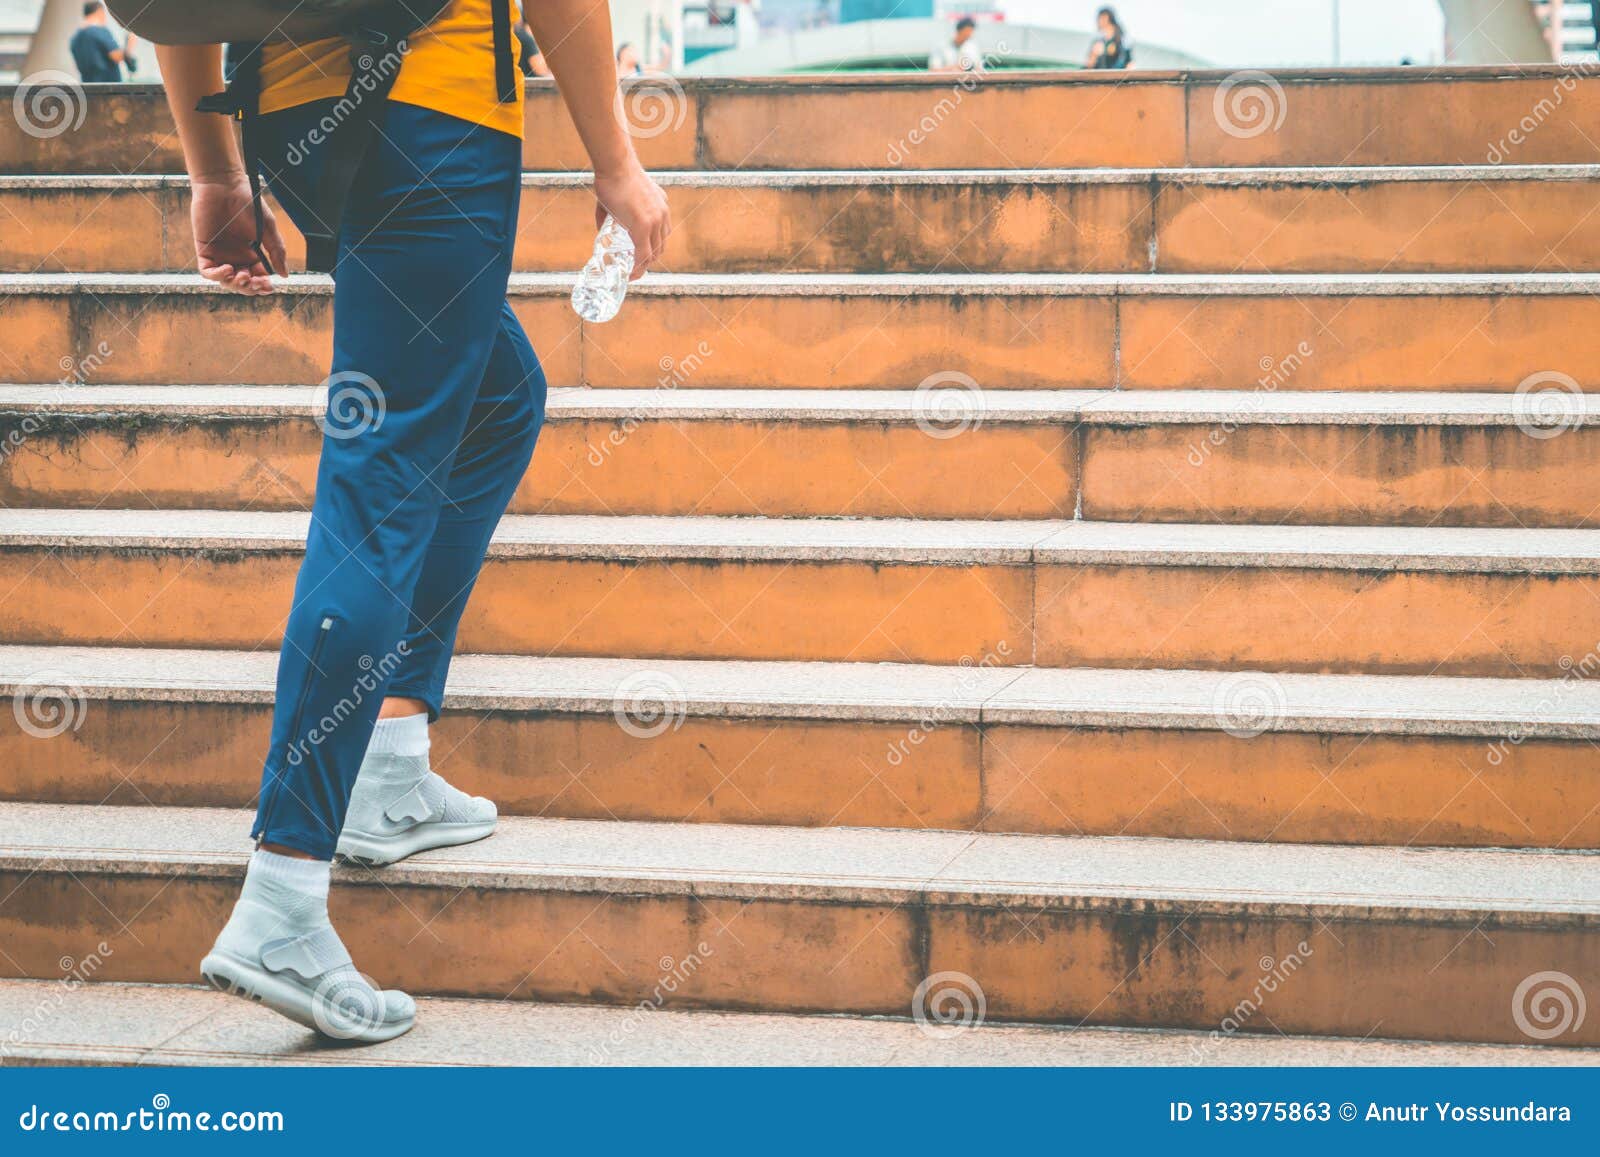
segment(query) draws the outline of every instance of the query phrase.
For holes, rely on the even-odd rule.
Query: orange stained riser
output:
[[[513,288],[512,302],[540,353],[551,384],[659,388],[911,388],[935,374],[964,374],[982,388],[1250,389],[1265,379],[1281,390],[1481,390],[1509,393],[1534,374],[1559,372],[1582,384],[1587,373],[1570,353],[1600,322],[1600,301],[1585,293],[1380,295],[1304,292],[1287,285],[1283,294],[1086,295],[1055,290],[834,292],[830,289],[700,293],[692,284],[663,282],[633,294],[617,322],[581,327],[559,287]],[[138,384],[315,384],[327,375],[330,298],[315,289],[289,292],[264,301],[202,290],[157,294],[102,287],[85,293],[18,292],[0,301],[0,330],[13,382],[58,382],[92,361],[92,381]]]
[[[677,419],[646,412],[599,418],[574,416],[551,409],[530,471],[512,504],[512,513],[1013,518],[1071,517],[1076,510],[1096,521],[1537,527],[1587,527],[1600,518],[1600,478],[1588,467],[1598,453],[1594,426],[1447,425],[1397,420],[1391,423],[1243,424],[1223,413],[1212,421],[1127,425],[1080,421],[1069,412],[1058,422],[1010,422],[987,418],[976,408],[965,430],[903,420]],[[11,507],[80,508],[306,510],[312,501],[320,435],[307,411],[264,418],[136,411],[53,414],[37,409],[0,412],[0,439],[22,435],[0,462],[0,501]]]
[[[1571,850],[1600,848],[1600,794],[1587,741],[1428,735],[1357,735],[1281,732],[1234,736],[1222,731],[978,725],[930,713],[927,720],[886,721],[719,717],[691,714],[651,735],[629,734],[613,715],[448,709],[434,729],[434,767],[460,788],[495,799],[503,814],[674,822],[845,826],[1406,846],[1540,847]],[[91,700],[77,727],[45,744],[0,718],[0,760],[14,770],[0,786],[0,798],[34,802],[182,806],[254,806],[270,718],[269,704]]]
[[[781,898],[576,890],[553,891],[341,881],[331,899],[332,916],[356,959],[388,959],[385,982],[416,993],[629,1005],[659,997],[671,1007],[902,1015],[925,977],[947,971],[982,978],[989,1019],[1207,1029],[1229,1016],[1260,975],[1287,961],[1292,978],[1274,991],[1271,1024],[1244,1025],[1246,1031],[1518,1043],[1526,1040],[1508,1013],[1506,996],[1530,973],[1557,969],[1579,976],[1594,952],[1594,931],[1577,926],[1525,926],[1510,918],[1460,923],[1407,911],[1374,922],[1261,907],[1227,916],[1140,910],[1102,901],[1089,910],[1036,909],[1014,902],[962,907],[906,894],[901,902],[846,902],[811,891]],[[49,976],[66,936],[76,943],[116,942],[96,980],[188,983],[238,892],[238,869],[218,864],[214,876],[126,876],[78,871],[0,872],[9,903],[0,913],[8,954],[4,969]],[[137,912],[163,935],[136,941],[126,935],[118,914]],[[1559,1039],[1568,1046],[1594,1045],[1600,1030],[1592,1021]],[[664,962],[682,978],[660,997]]]
[[[810,562],[615,561],[552,558],[491,561],[481,574],[457,644],[461,650],[546,654],[958,662],[961,657],[1024,652],[1032,603],[1028,569],[1008,566],[930,566]],[[91,551],[86,554],[19,550],[0,555],[0,579],[41,591],[66,584],[48,599],[22,599],[16,618],[0,626],[0,642],[89,642],[117,645],[241,647],[277,645],[300,553],[223,552],[208,558],[184,553]]]
[[[670,272],[810,272],[825,273],[1066,271],[1135,272],[1148,270],[1151,193],[1147,184],[1019,182],[972,184],[957,181],[892,185],[882,181],[815,183],[786,187],[749,178],[736,185],[666,183],[675,223],[671,249],[656,268]],[[186,189],[126,182],[86,188],[0,188],[0,214],[15,226],[0,236],[0,273],[190,271],[194,264]],[[577,182],[524,188],[513,267],[522,272],[574,272],[586,261],[594,240],[593,195]],[[278,213],[294,272],[304,270],[304,242],[285,214]]]
[[[466,651],[609,656],[954,663],[995,652],[1043,666],[1222,668],[1241,666],[1304,671],[1556,678],[1600,638],[1600,576],[1290,567],[1165,565],[1159,553],[1147,565],[973,562],[921,564],[850,560],[647,558],[609,561],[587,547],[565,557],[490,558],[465,615],[459,645]],[[33,592],[0,627],[1,643],[255,648],[277,644],[299,558],[299,551],[16,547],[0,557],[0,579],[11,589]]]
[[[848,176],[739,173],[735,183],[716,183],[716,176],[664,177],[676,224],[671,248],[657,268],[671,272],[927,273],[1090,272],[1257,273],[1546,271],[1600,270],[1600,225],[1586,211],[1596,198],[1595,180],[1497,179],[1490,175],[1450,180],[1341,174],[1338,179],[1274,178],[1271,169],[1234,181],[1224,173],[1186,181],[1181,170],[1162,170],[1136,181],[1105,173],[1097,180],[1062,179],[1046,170],[1025,181],[978,175],[931,179],[910,173]],[[122,178],[89,186],[0,188],[0,215],[14,225],[0,236],[0,273],[189,271],[194,264],[186,189],[151,179]],[[572,272],[586,260],[593,241],[593,195],[573,177],[524,189],[514,268],[524,272]],[[294,270],[303,268],[303,240],[280,212]]]
[[[1070,517],[1073,513],[1075,437],[1071,429],[1042,424],[981,424],[955,437],[933,437],[910,421],[827,422],[633,419],[625,415],[616,419],[547,419],[531,469],[511,507],[512,513],[655,514],[927,517],[931,518]],[[0,464],[0,500],[9,506],[308,510],[314,491],[321,434],[309,414],[268,420],[164,421],[147,414],[130,416],[124,428],[83,415],[56,421],[49,437],[26,415],[0,415],[0,440],[11,430],[32,431]]]
[[[1548,65],[1416,70],[1400,69],[1169,73],[1137,71],[1109,77],[1082,73],[994,72],[981,80],[920,75],[740,79],[650,78],[624,88],[624,112],[647,167],[747,169],[1113,166],[1594,163],[1600,153],[1590,133],[1600,92],[1595,79]],[[7,122],[0,138],[0,172],[175,172],[180,168],[175,134],[158,87],[138,85],[76,98],[62,127]],[[524,163],[532,169],[562,170],[586,168],[584,153],[552,84],[545,81],[528,89]],[[12,103],[18,92],[7,86],[0,97]]]
[[[1220,419],[1209,423],[1084,427],[1081,512],[1085,518],[1109,521],[1340,524],[1588,527],[1600,520],[1600,481],[1588,467],[1600,449],[1593,427],[1457,426],[1409,424],[1250,425]]]

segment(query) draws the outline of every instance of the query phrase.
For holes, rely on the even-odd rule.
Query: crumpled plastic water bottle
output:
[[[596,238],[592,256],[580,273],[571,298],[573,310],[585,321],[595,323],[607,322],[616,316],[624,301],[635,258],[634,244],[628,232],[608,214]]]

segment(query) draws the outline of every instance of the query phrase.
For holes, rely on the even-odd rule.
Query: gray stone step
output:
[[[942,375],[982,387],[1175,389],[1212,388],[1517,391],[1538,374],[1582,385],[1586,365],[1550,352],[1576,348],[1600,321],[1594,273],[1434,274],[652,274],[635,285],[620,320],[602,326],[580,325],[567,302],[574,275],[527,273],[511,277],[509,299],[538,348],[551,384],[636,388],[903,388]],[[139,384],[316,382],[326,377],[332,284],[324,277],[292,276],[268,298],[240,298],[185,274],[0,274],[0,343],[12,353],[4,376],[15,382],[122,381]]]
[[[1107,670],[851,663],[730,662],[466,655],[456,658],[435,740],[436,766],[461,788],[495,799],[503,814],[683,822],[855,826],[1413,846],[1600,847],[1600,781],[1591,756],[1600,732],[1600,692],[1584,668],[1563,679],[1525,680],[1273,674],[1261,671]],[[247,807],[254,799],[272,710],[275,653],[130,648],[0,647],[0,695],[15,711],[0,716],[0,799],[35,802]]]
[[[643,671],[658,674],[684,716],[913,723],[933,716],[942,722],[1086,728],[1221,729],[1230,721],[1216,707],[1241,672],[1180,670],[1054,669],[868,663],[703,661],[461,654],[453,661],[445,706],[453,710],[612,715],[620,686]],[[1284,673],[1269,676],[1281,694],[1281,706],[1260,720],[1266,730],[1361,735],[1387,735],[1600,740],[1600,682],[1587,678],[1542,680]],[[87,701],[266,705],[272,702],[277,652],[115,647],[0,646],[0,697],[28,687],[35,673],[49,671]]]
[[[360,966],[417,993],[634,1005],[667,974],[680,978],[667,1005],[902,1015],[925,980],[954,972],[993,1020],[1218,1029],[1249,999],[1262,1015],[1247,1031],[1526,1044],[1528,989],[1558,971],[1567,985],[1592,984],[1600,927],[1600,858],[1581,854],[1357,848],[842,829],[656,824],[508,818],[489,841],[423,855],[379,872],[338,869],[332,910]],[[221,921],[248,854],[249,813],[233,810],[0,804],[0,885],[10,897],[0,916],[11,970],[39,980],[58,976],[62,957],[94,952],[98,980],[186,982]],[[1592,1019],[1552,1035],[1548,1043],[1595,1046],[1600,1030]]]
[[[357,1049],[330,1046],[265,1009],[203,988],[109,983],[69,986],[56,981],[0,981],[0,1060],[10,1064],[188,1066],[245,1065],[414,1066],[495,1065],[530,1066],[1013,1066],[1164,1065],[1538,1066],[1598,1064],[1600,1050],[1458,1045],[1262,1035],[1210,1035],[1191,1032],[989,1024],[960,1029],[899,1019],[631,1009],[424,997],[414,1031],[390,1043]]]
[[[1553,678],[1588,664],[1583,648],[1600,635],[1600,530],[1103,523],[1065,520],[945,521],[923,520],[513,515],[501,521],[459,640],[466,651],[684,659],[884,661],[1073,667],[1146,667]],[[305,513],[20,509],[0,513],[0,582],[18,590],[15,613],[0,624],[0,643],[253,648],[279,639],[309,519]]]
[[[918,390],[656,389],[552,389],[540,449],[510,508],[518,514],[842,516],[1005,519],[1080,516],[1097,521],[1581,528],[1600,522],[1600,480],[1586,467],[1600,451],[1600,393],[1518,393],[1052,390],[985,390],[939,382]],[[0,385],[0,504],[12,507],[305,510],[314,492],[327,392],[312,386],[81,385]]]
[[[1486,392],[1223,390],[1010,390],[993,387],[973,396],[973,423],[1060,425],[1181,425],[1503,427],[1538,424],[1530,402],[1511,394]],[[929,421],[930,390],[734,389],[633,389],[558,387],[548,391],[546,421],[621,418],[697,421],[890,422]],[[302,418],[321,413],[328,399],[325,387],[313,385],[129,385],[84,382],[65,388],[58,384],[0,384],[0,414],[36,415],[181,417]],[[1600,425],[1600,394],[1572,393],[1563,424],[1570,427]]]
[[[671,199],[677,230],[660,268],[679,272],[1002,273],[1010,271],[1147,272],[1592,270],[1600,267],[1600,226],[1587,217],[1600,168],[1592,165],[958,170],[663,171],[658,174]],[[0,176],[0,217],[13,225],[0,238],[0,271],[29,272],[191,270],[193,255],[185,177]],[[581,263],[593,240],[587,175],[568,173],[526,173],[514,268],[525,271],[571,270]],[[285,224],[290,268],[302,268],[303,243]],[[1496,219],[1515,223],[1510,229],[1485,228]]]
[[[503,518],[490,549],[490,557],[643,560],[854,562],[918,565],[1020,565],[1269,568],[1583,576],[1600,574],[1600,531],[1572,529],[1238,526],[1106,523],[1077,520],[947,521],[904,519],[795,519],[696,517],[514,516]],[[0,546],[24,549],[269,552],[301,552],[310,520],[306,513],[245,511],[31,510],[0,511]]]

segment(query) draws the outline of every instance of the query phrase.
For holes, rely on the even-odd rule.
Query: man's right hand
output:
[[[249,180],[241,173],[212,180],[196,178],[192,183],[191,221],[200,275],[230,290],[247,295],[263,295],[275,292],[268,268],[251,248],[255,238],[255,219]],[[287,264],[284,244],[269,206],[263,205],[265,220],[261,245],[276,272],[284,272]]]
[[[635,261],[630,280],[637,280],[663,253],[671,228],[670,213],[665,192],[634,159],[630,159],[627,165],[615,173],[595,173],[596,227],[602,225],[607,212],[627,230],[635,246]]]

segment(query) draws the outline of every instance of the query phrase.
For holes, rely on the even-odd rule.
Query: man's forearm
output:
[[[157,45],[156,50],[168,100],[180,137],[190,178],[197,180],[220,180],[236,177],[244,171],[231,123],[226,117],[196,111],[195,105],[202,97],[215,93],[223,87],[221,68],[222,50],[220,45],[193,45],[167,46]]]
[[[596,172],[614,172],[638,163],[620,111],[611,22],[608,0],[523,0],[524,16],[531,27]]]

